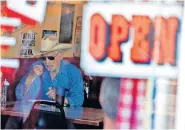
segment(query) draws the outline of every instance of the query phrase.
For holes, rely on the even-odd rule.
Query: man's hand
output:
[[[37,76],[41,76],[43,72],[43,66],[41,65],[36,65],[35,67],[34,65],[32,72],[33,70],[34,74],[39,75]]]
[[[56,98],[56,89],[50,87],[48,92],[45,94],[49,96],[48,97],[55,100]]]
[[[64,100],[64,104],[68,105],[69,103],[66,97]]]
[[[23,94],[24,95],[31,85],[31,84],[35,78],[36,75],[41,76],[43,72],[43,66],[41,65],[37,65],[33,67],[32,72],[33,73],[30,73],[26,80],[25,85],[24,91]]]

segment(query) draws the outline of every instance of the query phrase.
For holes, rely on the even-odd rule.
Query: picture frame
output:
[[[53,30],[43,30],[42,37],[42,38],[48,35],[56,35],[57,37],[57,31]]]

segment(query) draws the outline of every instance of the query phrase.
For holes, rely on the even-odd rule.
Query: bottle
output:
[[[85,89],[87,96],[88,99],[89,97],[89,87],[87,81],[85,84]]]
[[[10,84],[7,80],[6,78],[4,81],[4,84],[1,90],[1,107],[2,109],[6,107],[7,98],[7,94],[8,88]]]

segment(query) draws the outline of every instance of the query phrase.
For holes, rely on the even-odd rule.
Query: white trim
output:
[[[179,50],[179,60],[178,65],[179,65],[178,82],[177,94],[176,107],[177,105],[176,109],[176,113],[175,128],[178,130],[185,130],[185,125],[184,121],[185,115],[185,101],[184,103],[185,97],[185,78],[184,80],[185,76],[185,57],[184,59],[185,53],[184,49],[185,47],[185,36],[184,38],[185,32],[185,6],[183,9],[184,14],[183,12],[183,16],[182,30],[181,37],[181,41],[179,45],[180,45]],[[185,2],[185,0],[184,0],[184,4]]]
[[[86,64],[81,63],[81,67],[84,71],[85,69],[85,73],[90,75],[93,76],[99,75],[103,76],[107,76],[108,75],[112,77],[123,77],[138,78],[147,78],[153,76],[171,78],[177,78],[178,71],[177,67],[175,67],[164,65],[160,66],[156,66],[155,70],[155,74],[153,66],[143,65],[139,65],[131,66],[123,65],[123,67],[118,65],[119,66],[114,67],[109,64],[110,68],[109,69],[104,67],[99,67],[98,64],[91,64],[89,61],[89,64]],[[86,62],[88,63],[88,61]]]
[[[3,67],[8,67],[15,68],[19,68],[20,62],[19,64],[19,60],[15,59],[0,59],[0,66]]]
[[[15,26],[13,27],[20,26],[21,22],[20,19],[16,18],[15,18],[1,17],[0,21],[0,25]]]
[[[2,36],[0,38],[0,45],[8,45],[12,46],[16,44],[16,39],[14,37],[10,37]]]
[[[15,0],[7,0],[7,6],[9,9],[14,11],[29,18],[38,22],[41,23],[44,21],[45,14],[46,12],[47,0],[37,0],[36,4],[35,4],[32,6],[31,6],[25,2],[28,0],[19,0],[19,2],[18,2]]]

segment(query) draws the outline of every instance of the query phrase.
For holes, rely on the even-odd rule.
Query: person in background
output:
[[[118,102],[120,90],[120,79],[118,78],[105,78],[102,83],[101,86],[100,94],[99,99],[101,105],[104,112],[104,129],[116,129],[116,119],[118,108]]]
[[[80,70],[75,66],[64,60],[63,61],[63,56],[64,52],[70,50],[72,45],[68,44],[59,44],[56,36],[52,35],[48,36],[44,37],[41,42],[41,45],[40,52],[36,54],[33,52],[36,56],[40,56],[40,60],[32,64],[30,69],[28,73],[24,75],[20,82],[16,87],[16,96],[17,100],[28,100],[33,99],[50,100],[54,100],[56,99],[56,95],[63,96],[64,96],[64,92],[66,89],[64,103],[65,104],[72,106],[82,106],[84,99],[83,82]]]

